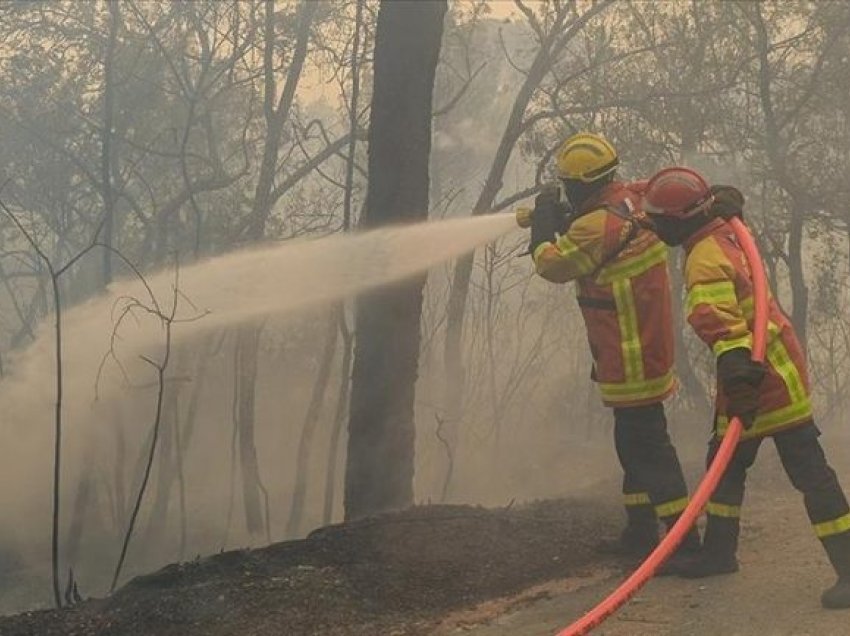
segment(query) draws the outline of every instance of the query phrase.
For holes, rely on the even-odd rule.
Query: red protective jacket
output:
[[[752,281],[745,256],[731,228],[725,221],[718,219],[711,222],[690,238],[684,245],[687,255],[685,270],[688,320],[702,340],[708,344],[717,356],[729,350],[741,347],[751,349],[754,312]],[[745,438],[767,435],[811,420],[812,414],[809,383],[804,352],[788,319],[771,296],[769,303],[769,319],[766,362],[767,371],[760,393],[759,410],[753,427],[744,433]],[[721,437],[729,426],[725,413],[726,401],[721,388],[717,390],[716,432]]]
[[[533,255],[538,274],[551,282],[564,283],[574,280],[594,362],[594,380],[598,383],[604,404],[613,407],[634,406],[662,401],[676,389],[676,381],[672,369],[674,361],[671,298],[666,246],[653,234],[638,225],[640,199],[645,182],[628,184],[613,182],[587,204],[565,233],[555,241],[539,245]]]

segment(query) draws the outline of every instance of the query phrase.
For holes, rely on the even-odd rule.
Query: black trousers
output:
[[[813,422],[772,435],[783,467],[793,486],[803,494],[806,511],[818,537],[826,543],[841,535],[848,536],[848,516],[850,509],[835,472],[829,465],[818,439],[820,432]],[[706,547],[733,554],[736,548],[740,522],[740,510],[744,497],[747,470],[754,462],[764,437],[740,441],[727,470],[707,506],[708,520],[705,541]],[[714,437],[709,444],[707,463],[712,463],[721,442]]]
[[[676,519],[688,503],[687,487],[676,451],[669,438],[663,402],[643,406],[614,409],[615,424],[614,431],[616,451],[624,473],[623,487],[624,501],[630,525],[655,526],[659,518],[669,523]]]

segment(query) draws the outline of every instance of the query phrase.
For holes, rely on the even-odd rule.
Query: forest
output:
[[[75,592],[102,597],[135,576],[200,555],[303,538],[318,528],[422,504],[498,506],[569,495],[617,475],[610,442],[612,424],[591,380],[588,347],[573,294],[534,276],[526,232],[484,229],[470,217],[512,213],[553,180],[553,157],[565,138],[585,129],[603,133],[618,150],[624,179],[645,179],[664,166],[683,164],[739,188],[775,293],[807,348],[820,429],[846,436],[850,363],[850,2],[559,0],[526,1],[200,0],[189,2],[48,0],[0,2],[0,428],[0,503],[9,522],[0,525],[0,613],[72,604]],[[667,406],[676,443],[700,456],[712,416],[714,359],[687,328],[676,298],[676,355],[681,388]],[[423,222],[444,228],[357,241],[362,233]],[[680,263],[671,254],[675,290],[681,287]]]

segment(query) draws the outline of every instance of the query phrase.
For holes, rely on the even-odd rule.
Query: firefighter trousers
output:
[[[847,544],[850,539],[850,509],[835,472],[829,465],[818,439],[820,432],[813,422],[804,424],[772,435],[783,467],[793,486],[803,494],[805,508],[816,535],[829,551],[832,543]],[[740,442],[728,468],[706,508],[708,520],[705,537],[705,548],[724,556],[734,555],[737,548],[741,508],[745,491],[746,471],[754,463],[763,438],[754,438]],[[720,440],[714,437],[709,444],[707,461],[710,466],[720,445]]]
[[[687,506],[688,500],[687,487],[676,451],[669,438],[663,402],[635,407],[614,408],[615,425],[614,429],[615,445],[618,457],[624,472],[623,487],[624,502],[630,528],[644,529],[657,535],[657,520],[661,519],[669,526]]]

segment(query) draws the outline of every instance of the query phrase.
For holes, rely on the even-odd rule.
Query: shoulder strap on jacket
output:
[[[625,199],[618,205],[613,205],[607,204],[600,206],[626,222],[629,226],[629,230],[627,234],[616,248],[604,256],[602,260],[590,274],[590,278],[595,278],[603,268],[616,259],[637,235],[641,227],[634,218],[634,207],[629,199]]]

